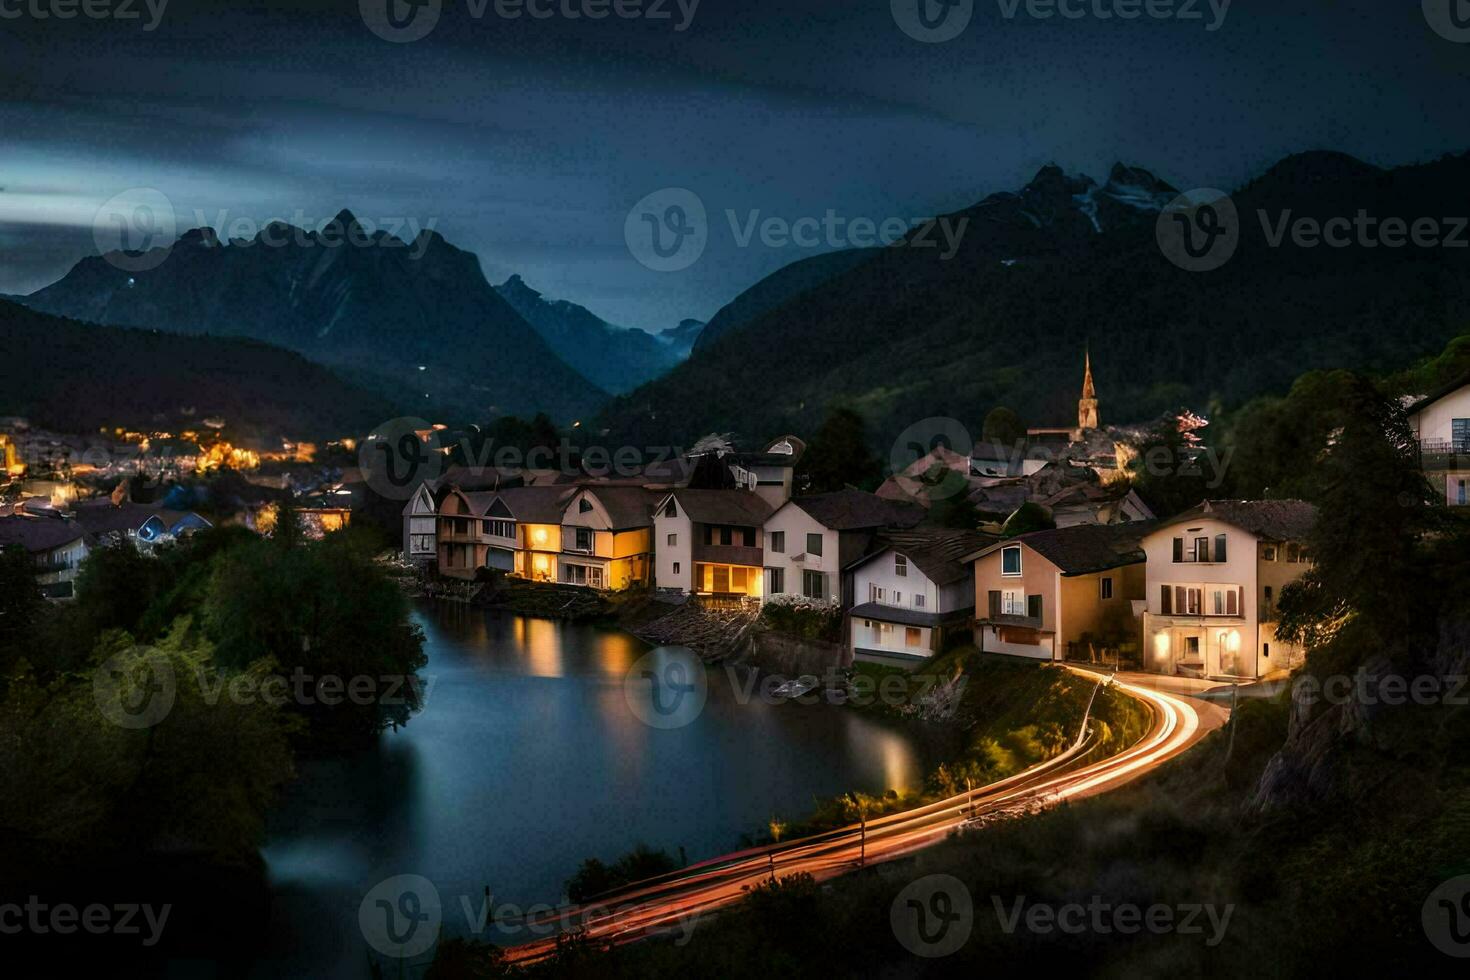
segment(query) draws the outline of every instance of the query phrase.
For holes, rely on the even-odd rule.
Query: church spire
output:
[[[1085,351],[1085,369],[1083,386],[1081,396],[1078,403],[1078,418],[1079,438],[1081,431],[1101,428],[1098,410],[1098,405],[1090,361],[1090,346]]]

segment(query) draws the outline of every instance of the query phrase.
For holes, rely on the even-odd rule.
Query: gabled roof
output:
[[[1154,520],[1112,525],[1082,524],[1063,528],[1038,531],[1003,540],[966,556],[966,561],[974,561],[1009,545],[1024,544],[1059,568],[1064,576],[1084,575],[1142,562],[1147,559],[1141,546],[1142,539],[1159,526]]]
[[[566,506],[577,488],[562,486],[532,486],[506,489],[498,492],[498,497],[504,502],[516,521],[521,523],[544,524],[561,524]]]
[[[892,530],[881,533],[873,551],[849,565],[848,570],[855,569],[890,551],[903,555],[932,582],[941,586],[961,581],[968,577],[971,570],[965,557],[999,540],[998,536],[978,531],[943,528],[914,528],[907,530]]]
[[[1219,520],[1246,531],[1263,540],[1276,541],[1299,541],[1307,537],[1315,523],[1317,511],[1314,505],[1300,500],[1211,500],[1158,524],[1159,529],[1203,519]]]
[[[640,487],[622,486],[588,486],[579,489],[593,496],[606,509],[613,529],[617,530],[647,526],[651,523],[652,508],[658,499],[658,495]],[[569,496],[568,503],[574,498]]]
[[[0,546],[19,545],[33,555],[48,552],[82,539],[86,536],[85,529],[78,523],[69,519],[53,517],[2,516],[0,520]]]
[[[1418,413],[1438,401],[1462,389],[1470,386],[1470,373],[1433,390],[1427,395],[1407,406],[1404,411],[1406,415],[1413,415]]]
[[[911,527],[919,523],[925,515],[924,509],[916,504],[886,499],[870,493],[848,488],[840,491],[792,498],[788,503],[800,508],[820,524],[832,530],[855,530],[888,527]]]
[[[765,499],[754,493],[746,490],[698,490],[684,489],[674,491],[670,494],[677,502],[679,507],[692,522],[705,524],[757,527],[763,525],[774,509]],[[659,502],[661,507],[668,498]]]

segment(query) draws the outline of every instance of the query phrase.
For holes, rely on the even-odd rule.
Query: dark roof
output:
[[[1210,500],[1159,525],[1165,527],[1202,519],[1219,520],[1246,531],[1264,540],[1281,541],[1298,541],[1307,537],[1315,523],[1317,511],[1314,505],[1300,500]]]
[[[581,488],[600,502],[607,511],[613,528],[617,530],[646,526],[651,523],[652,508],[659,498],[658,494],[639,487],[596,486]]]
[[[85,529],[79,524],[71,520],[57,517],[39,517],[5,516],[0,518],[0,546],[18,545],[35,554],[51,551],[85,537]]]
[[[736,452],[731,454],[731,458],[745,466],[761,466],[794,467],[801,459],[807,448],[805,441],[793,435],[786,435],[772,440],[758,452]],[[783,442],[789,442],[793,450],[790,454],[773,452],[771,448]]]
[[[774,509],[765,499],[750,491],[744,490],[695,490],[685,489],[672,492],[680,507],[693,523],[744,526],[761,526],[771,514]]]
[[[1058,567],[1064,576],[1084,575],[1142,562],[1146,560],[1141,544],[1143,538],[1158,526],[1153,520],[1111,525],[1084,524],[1033,532],[999,542],[969,556],[973,560],[1010,544],[1024,544]]]
[[[74,510],[75,521],[89,534],[96,535],[121,532],[137,532],[151,517],[157,517],[169,532],[192,515],[190,511],[169,509],[126,501],[117,505],[107,498],[99,498],[76,504]]]
[[[916,504],[886,499],[870,493],[850,488],[839,491],[794,498],[790,501],[824,526],[833,530],[854,530],[887,527],[911,527],[919,523],[925,515],[924,509]]]
[[[973,612],[973,607],[968,607],[943,613],[924,611],[872,602],[854,606],[850,612],[850,617],[872,619],[901,625],[937,627],[956,620],[968,618]]]
[[[1410,415],[1416,414],[1435,402],[1465,387],[1470,385],[1470,374],[1467,374],[1453,381],[1433,390],[1427,395],[1406,407],[1405,414]]]
[[[942,528],[915,528],[907,530],[890,530],[881,534],[872,552],[851,564],[848,568],[857,568],[889,550],[903,555],[931,581],[942,586],[961,581],[969,576],[971,570],[964,558],[999,540],[998,536],[977,531]]]
[[[566,505],[576,489],[564,486],[532,486],[511,488],[499,491],[498,496],[504,501],[517,523],[561,524]]]

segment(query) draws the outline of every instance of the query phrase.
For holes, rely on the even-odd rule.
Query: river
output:
[[[811,811],[813,800],[855,789],[870,792],[917,786],[926,768],[925,751],[901,733],[841,708],[748,698],[723,667],[710,669],[704,708],[680,728],[660,728],[643,722],[626,695],[624,678],[650,647],[622,631],[487,612],[454,603],[423,603],[413,615],[426,634],[428,700],[404,729],[384,735],[374,749],[343,758],[303,760],[298,778],[272,817],[265,856],[273,893],[272,922],[253,975],[365,979],[368,948],[358,924],[358,907],[374,885],[396,875],[419,875],[431,881],[441,899],[445,934],[473,932],[461,910],[461,897],[479,910],[488,886],[496,906],[559,902],[567,879],[588,856],[610,862],[641,842],[696,861],[735,849],[773,817],[799,818]],[[480,938],[501,943],[511,941],[492,926]]]

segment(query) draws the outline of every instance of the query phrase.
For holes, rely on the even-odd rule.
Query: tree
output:
[[[1343,408],[1356,379],[1347,371],[1317,372],[1302,375],[1284,398],[1269,397],[1254,400],[1237,412],[1232,422],[1228,439],[1230,453],[1229,496],[1247,499],[1270,498],[1308,498],[1314,493],[1311,484],[1317,473],[1315,464],[1327,449],[1333,433],[1343,424]]]
[[[1201,420],[1184,409],[1167,413],[1156,423],[1136,450],[1137,454],[1130,464],[1130,474],[1134,487],[1155,513],[1162,517],[1172,516],[1200,503],[1210,494],[1212,480],[1204,468],[1203,461],[1210,459],[1209,448],[1196,432]]]
[[[263,661],[292,686],[294,710],[308,720],[311,738],[320,748],[355,745],[381,731],[403,725],[422,704],[421,681],[416,672],[426,664],[421,630],[409,620],[407,599],[357,539],[350,535],[328,535],[324,540],[287,547],[274,540],[257,540],[228,550],[216,557],[200,618],[206,635],[215,643],[220,663],[239,670]]]
[[[866,427],[863,418],[850,408],[838,407],[830,412],[810,442],[798,466],[798,476],[804,478],[808,491],[815,493],[836,491],[851,485],[866,490],[875,489],[881,480],[883,466],[868,445]]]
[[[36,581],[34,564],[25,549],[17,546],[0,547],[0,678],[8,674],[17,661],[31,652],[34,645],[38,621],[45,606],[45,599]]]
[[[1025,441],[1027,434],[1026,427],[1018,415],[1010,409],[1002,406],[992,409],[986,416],[983,423],[982,438],[987,443],[1008,447],[1014,447]]]
[[[155,559],[141,554],[130,540],[121,540],[93,550],[83,562],[76,581],[76,613],[90,639],[109,629],[121,629],[137,635],[139,625],[157,598],[166,588],[165,567]]]

